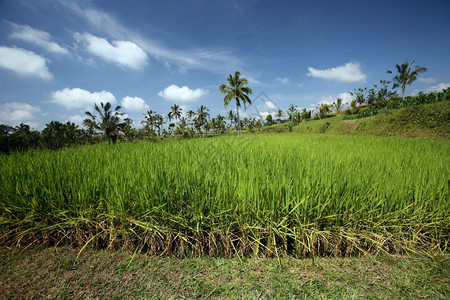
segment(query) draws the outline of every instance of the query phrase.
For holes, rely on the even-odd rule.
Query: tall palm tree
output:
[[[170,111],[171,118],[175,118],[176,121],[178,121],[178,118],[181,117],[182,111],[182,110],[179,105],[175,104],[172,106],[171,107],[171,113]]]
[[[171,107],[171,112],[168,114],[172,117],[170,118],[175,118],[176,122],[175,122],[177,125],[179,117],[181,117],[182,111],[182,110],[179,105],[175,104],[172,106]]]
[[[401,65],[396,64],[397,74],[393,79],[394,83],[393,88],[399,87],[400,86],[402,90],[402,94],[403,102],[405,99],[405,91],[406,85],[410,85],[412,82],[416,80],[419,74],[427,71],[427,68],[417,66],[414,66],[414,71],[411,70],[412,65],[416,62],[414,60],[410,63],[406,62]],[[387,73],[392,74],[392,71],[388,70]]]
[[[120,125],[120,117],[124,114],[120,112],[121,106],[117,106],[112,112],[111,107],[112,107],[110,101],[105,104],[101,101],[101,109],[96,103],[94,107],[97,112],[98,112],[98,116],[93,115],[90,111],[86,111],[85,114],[92,119],[90,120],[95,123],[95,127],[100,130],[104,132],[108,139],[109,143],[111,143],[111,139],[115,144],[117,137],[117,132]],[[88,123],[85,118],[84,123]]]
[[[205,107],[207,106],[201,105],[201,107],[197,109],[196,117],[195,122],[196,127],[198,132],[202,131],[201,130],[201,127],[208,123],[209,111],[210,110]]]
[[[245,110],[247,103],[251,104],[251,101],[247,94],[252,94],[252,89],[244,86],[248,84],[248,80],[244,78],[240,78],[241,75],[239,71],[235,71],[234,77],[230,73],[227,79],[230,85],[222,84],[219,88],[221,94],[226,94],[224,101],[225,107],[227,107],[231,100],[231,99],[235,99],[236,107],[236,111],[238,127],[238,136],[240,133],[240,127],[239,108],[241,105],[241,100],[244,105]]]
[[[154,134],[154,130],[155,116],[152,114],[156,112],[152,110],[148,110],[144,115],[145,120],[141,121],[141,124],[145,124],[146,131],[148,132],[149,137],[153,136]]]

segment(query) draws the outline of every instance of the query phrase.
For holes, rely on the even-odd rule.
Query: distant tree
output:
[[[236,128],[237,120],[236,121],[236,116],[233,111],[234,110],[230,110],[228,113],[228,115],[227,119],[230,120],[231,125],[235,124],[235,128]]]
[[[266,126],[269,126],[274,124],[275,123],[271,114],[268,114],[266,117]]]
[[[107,137],[110,144],[112,140],[114,144],[117,140],[118,132],[119,128],[121,124],[120,117],[124,114],[120,112],[121,106],[117,106],[112,112],[111,108],[112,108],[110,101],[105,104],[101,101],[101,109],[96,103],[94,107],[99,115],[97,116],[88,111],[84,112],[91,120],[93,124],[95,124],[96,129],[103,131]],[[83,123],[88,123],[85,118],[85,120]]]
[[[298,125],[299,124],[301,120],[299,112],[297,108],[297,107],[292,104],[290,104],[287,110],[288,120],[288,121],[293,123],[294,124]]]
[[[246,86],[248,83],[247,79],[243,78],[240,78],[241,75],[239,71],[236,71],[233,77],[231,73],[227,79],[229,85],[223,83],[219,88],[221,94],[225,94],[224,103],[225,107],[227,107],[231,100],[234,99],[236,104],[236,111],[238,127],[238,136],[240,133],[240,127],[239,108],[241,105],[241,100],[244,105],[245,109],[247,103],[251,104],[251,101],[247,94],[252,94],[252,89]]]
[[[343,102],[342,104],[343,99],[341,98],[336,98],[336,99],[333,103],[333,107],[336,111],[337,114],[340,114],[340,110],[341,111],[343,107]]]
[[[226,128],[225,125],[225,118],[219,114],[214,118],[213,118],[211,122],[212,128],[215,132],[219,134],[223,134],[224,133]]]
[[[393,79],[394,83],[393,84],[393,88],[401,87],[402,91],[402,96],[404,102],[405,99],[405,91],[406,85],[409,85],[416,80],[419,74],[427,71],[427,68],[416,66],[414,66],[414,70],[411,70],[412,66],[415,62],[415,61],[410,62],[412,63],[406,62],[401,65],[396,64],[397,73],[395,77]],[[393,72],[389,70],[388,69],[387,73],[392,74]]]
[[[356,101],[359,105],[360,106],[365,103],[366,99],[365,98],[364,92],[368,89],[366,88],[360,88],[356,89],[352,92],[348,92],[353,96],[355,96],[355,99]]]
[[[121,129],[124,133],[127,140],[132,141],[133,141],[136,136],[137,133],[135,129],[133,128],[132,127],[133,122],[131,118],[125,118],[123,123],[122,124]]]
[[[280,123],[281,123],[281,118],[284,117],[284,113],[283,110],[279,109],[278,110],[275,115],[277,118],[277,122]]]
[[[200,133],[203,126],[208,123],[209,111],[204,105],[201,105],[201,107],[197,109],[197,111],[195,121],[195,126],[197,130],[198,133]]]
[[[305,108],[304,107],[300,115],[301,119],[301,120],[305,120],[305,121],[310,119],[311,117],[311,111],[309,111]]]
[[[323,103],[321,103],[318,109],[319,111],[319,118],[322,119],[327,117],[329,112],[331,111],[331,106],[327,104]]]

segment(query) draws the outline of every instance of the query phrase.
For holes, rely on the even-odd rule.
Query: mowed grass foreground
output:
[[[390,252],[446,252],[449,240],[449,192],[450,144],[446,141],[417,139],[285,134],[273,135],[253,135],[187,140],[175,140],[153,143],[84,146],[56,151],[36,151],[0,157],[0,244],[7,245],[17,244],[26,246],[32,244],[90,246],[101,248],[123,248],[153,254],[184,256],[245,256],[249,255],[268,256],[292,255],[298,258],[317,255],[349,256],[361,253]]]

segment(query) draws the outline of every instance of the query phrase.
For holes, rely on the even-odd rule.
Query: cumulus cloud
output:
[[[127,96],[121,99],[121,106],[127,110],[132,111],[144,112],[148,110],[149,110],[149,106],[146,104],[144,100],[138,97],[133,97]]]
[[[31,51],[26,50],[21,48],[13,48],[2,46],[0,46],[0,67],[10,70],[14,72],[19,75],[24,76],[38,77],[45,80],[48,80],[52,78],[52,75],[49,71],[46,64],[47,60],[43,57],[38,55]]]
[[[284,78],[276,77],[275,80],[276,81],[280,82],[281,84],[286,85],[290,83],[290,80],[288,78]]]
[[[277,106],[274,102],[270,101],[267,101],[260,105],[257,105],[256,108],[260,111],[278,111],[279,108]]]
[[[77,88],[70,89],[66,87],[65,89],[57,91],[51,93],[50,102],[61,105],[69,109],[77,109],[81,108],[89,110],[92,110],[95,103],[99,105],[102,101],[103,103],[110,102],[113,106],[116,102],[116,97],[111,93],[106,91],[96,92],[92,93],[83,89]]]
[[[309,72],[307,75],[308,77],[312,77],[338,81],[345,82],[362,82],[366,80],[366,76],[361,70],[361,65],[357,62],[351,62],[341,66],[335,67],[322,70],[313,68],[314,67],[308,67]]]
[[[164,90],[159,92],[158,95],[163,98],[170,101],[182,101],[180,102],[189,101],[195,101],[209,92],[208,90],[200,89],[200,88],[193,90],[186,86],[180,87],[176,85],[172,84],[164,89]]]
[[[69,51],[65,48],[62,47],[56,43],[51,41],[51,35],[47,32],[35,29],[27,25],[19,25],[13,23],[14,31],[10,36],[10,37],[18,39],[35,44],[44,48],[48,51],[51,52],[68,55]]]
[[[69,117],[67,121],[72,122],[70,123],[74,123],[80,126],[83,124],[83,120],[87,117],[86,116],[84,117],[78,114],[77,115],[73,115]]]
[[[421,90],[424,93],[439,92],[443,92],[441,91],[450,87],[450,84],[448,83],[440,83],[440,84],[426,88],[427,89],[418,90],[414,90],[412,93],[413,96],[418,94]]]
[[[127,67],[136,70],[141,69],[148,64],[148,59],[147,55],[143,49],[133,42],[120,40],[121,41],[112,41],[112,44],[104,38],[98,37],[87,33],[81,34],[76,32],[75,37],[76,41],[84,46],[87,51],[107,61],[113,62],[121,66]]]
[[[26,103],[11,102],[9,103],[5,103],[0,106],[0,123],[6,124],[12,126],[18,126],[21,122],[29,125],[32,127],[37,127],[37,115],[41,114],[41,110],[37,107]]]

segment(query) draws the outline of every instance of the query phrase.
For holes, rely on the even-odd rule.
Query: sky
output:
[[[347,103],[352,98],[348,92],[360,88],[371,87],[383,79],[393,79],[386,72],[407,61],[429,70],[405,90],[408,96],[420,92],[440,91],[450,85],[450,1],[428,0],[357,0],[353,1],[319,0],[276,1],[262,0],[191,0],[126,0],[79,0],[0,0],[0,123],[16,126],[22,123],[29,124],[33,129],[42,130],[49,121],[72,122],[81,125],[87,111],[94,112],[94,103],[110,102],[134,121],[134,126],[139,128],[146,112],[152,110],[164,115],[168,114],[172,105],[178,104],[185,113],[205,104],[212,117],[236,108],[233,101],[226,108],[218,87],[226,82],[228,75],[239,71],[253,91],[251,96],[252,105],[241,109],[241,116],[264,116],[278,109],[286,110],[290,104],[303,108],[311,109],[322,103],[330,103],[339,96]]]

